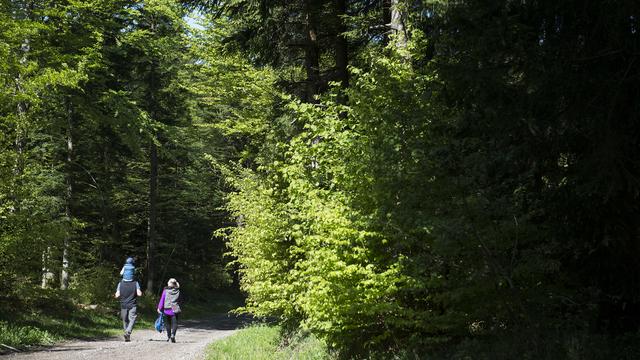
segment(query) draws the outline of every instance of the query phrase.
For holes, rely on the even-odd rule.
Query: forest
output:
[[[110,304],[125,258],[135,257],[139,282],[147,296],[157,295],[168,277],[178,278],[192,301],[205,301],[210,293],[241,291],[245,299],[241,311],[278,322],[285,331],[303,330],[323,340],[337,357],[347,359],[639,359],[640,355],[640,7],[639,1],[451,0],[0,0],[0,305],[5,309],[33,309],[53,298],[71,298],[75,304]],[[4,314],[0,326],[11,326]]]

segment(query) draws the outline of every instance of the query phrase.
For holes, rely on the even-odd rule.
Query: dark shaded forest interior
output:
[[[640,351],[640,1],[511,0],[487,1],[409,0],[0,0],[0,265],[1,307],[28,313],[64,298],[75,304],[113,304],[113,293],[126,257],[136,258],[136,275],[148,297],[157,296],[168,277],[177,277],[192,301],[205,303],[216,294],[243,291],[246,313],[277,320],[288,331],[302,328],[321,338],[340,358],[519,359],[639,359]],[[9,329],[13,320],[0,318],[0,328]]]

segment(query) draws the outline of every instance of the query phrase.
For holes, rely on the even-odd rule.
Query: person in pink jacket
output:
[[[181,299],[180,298],[180,286],[176,279],[172,278],[168,280],[167,287],[164,288],[157,307],[158,313],[163,315],[165,327],[167,332],[167,341],[174,343],[178,324],[178,315],[181,311],[180,306]],[[170,320],[170,326],[168,325]]]

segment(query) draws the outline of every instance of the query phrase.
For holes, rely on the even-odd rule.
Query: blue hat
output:
[[[128,264],[132,264],[134,263],[134,259],[132,257],[128,257],[126,260],[127,265]]]

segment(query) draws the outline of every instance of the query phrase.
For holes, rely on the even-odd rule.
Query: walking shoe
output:
[[[130,334],[125,333],[124,336],[125,343],[126,342],[130,342]]]
[[[171,337],[171,342],[173,343],[177,342],[175,340],[175,337]]]

